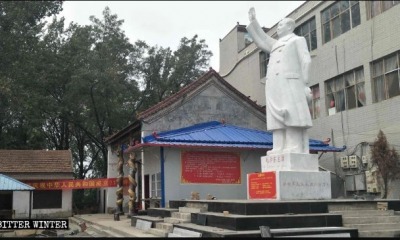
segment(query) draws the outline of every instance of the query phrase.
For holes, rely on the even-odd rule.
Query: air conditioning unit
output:
[[[349,156],[349,167],[352,168],[358,168],[358,157],[355,155],[351,155],[353,156]]]
[[[340,158],[340,164],[342,168],[349,168],[349,161],[348,156],[344,156]]]

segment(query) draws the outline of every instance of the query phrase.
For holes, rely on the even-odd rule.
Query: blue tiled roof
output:
[[[253,129],[240,127],[223,123],[216,121],[212,121],[194,125],[189,127],[182,128],[174,130],[157,133],[144,137],[141,146],[161,146],[192,147],[218,147],[222,148],[226,147],[233,148],[258,149],[263,149],[268,150],[272,149],[272,132],[264,131]],[[343,151],[346,147],[340,148],[332,147],[322,141],[310,139],[310,151],[337,152]]]
[[[4,190],[17,191],[31,191],[35,188],[28,185],[17,180],[2,174],[0,174],[0,191]]]

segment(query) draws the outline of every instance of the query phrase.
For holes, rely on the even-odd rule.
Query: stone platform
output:
[[[319,172],[318,155],[314,154],[296,153],[284,153],[265,156],[261,158],[261,165],[262,173],[251,173],[247,174],[247,199],[288,200],[310,200],[331,199],[331,187],[330,172]]]
[[[190,223],[178,223],[173,226],[202,233],[202,237],[261,237],[260,226],[268,226],[271,230],[272,237],[295,236],[346,237],[359,237],[358,229],[354,227],[346,226],[343,221],[343,213],[334,211],[356,209],[359,211],[369,211],[368,209],[375,208],[383,202],[387,203],[388,208],[392,211],[400,211],[400,200],[388,200],[384,199],[370,200],[340,199],[332,199],[328,200],[299,200],[293,201],[271,200],[173,200],[169,202],[170,209],[193,208],[200,208],[203,210],[192,214]]]

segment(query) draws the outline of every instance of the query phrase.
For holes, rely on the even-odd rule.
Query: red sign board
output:
[[[222,152],[214,152],[192,151],[183,151],[181,157],[181,183],[199,183],[230,184],[240,184],[241,182],[240,153]]]
[[[272,171],[271,172],[255,173],[248,174],[248,199],[276,199],[276,172]]]
[[[117,178],[104,178],[100,179],[79,179],[73,180],[75,179],[59,180],[27,180],[23,182],[33,187],[37,190],[47,190],[70,189],[79,189],[96,188],[113,187],[117,187]],[[123,178],[123,186],[128,186],[129,182],[128,178]]]

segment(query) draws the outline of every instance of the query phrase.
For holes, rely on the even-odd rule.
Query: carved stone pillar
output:
[[[123,167],[124,160],[123,157],[123,150],[121,149],[118,153],[117,155],[119,159],[118,162],[118,168],[117,187],[116,193],[117,197],[116,204],[117,205],[116,212],[116,213],[120,215],[124,215],[123,208],[123,174],[124,176]]]
[[[129,181],[129,191],[128,189],[129,197],[129,212],[128,217],[136,215],[135,210],[136,192],[137,183],[135,179],[136,179],[137,165],[136,154],[134,153],[130,153],[128,163],[130,169],[129,170],[129,177],[128,175]]]

